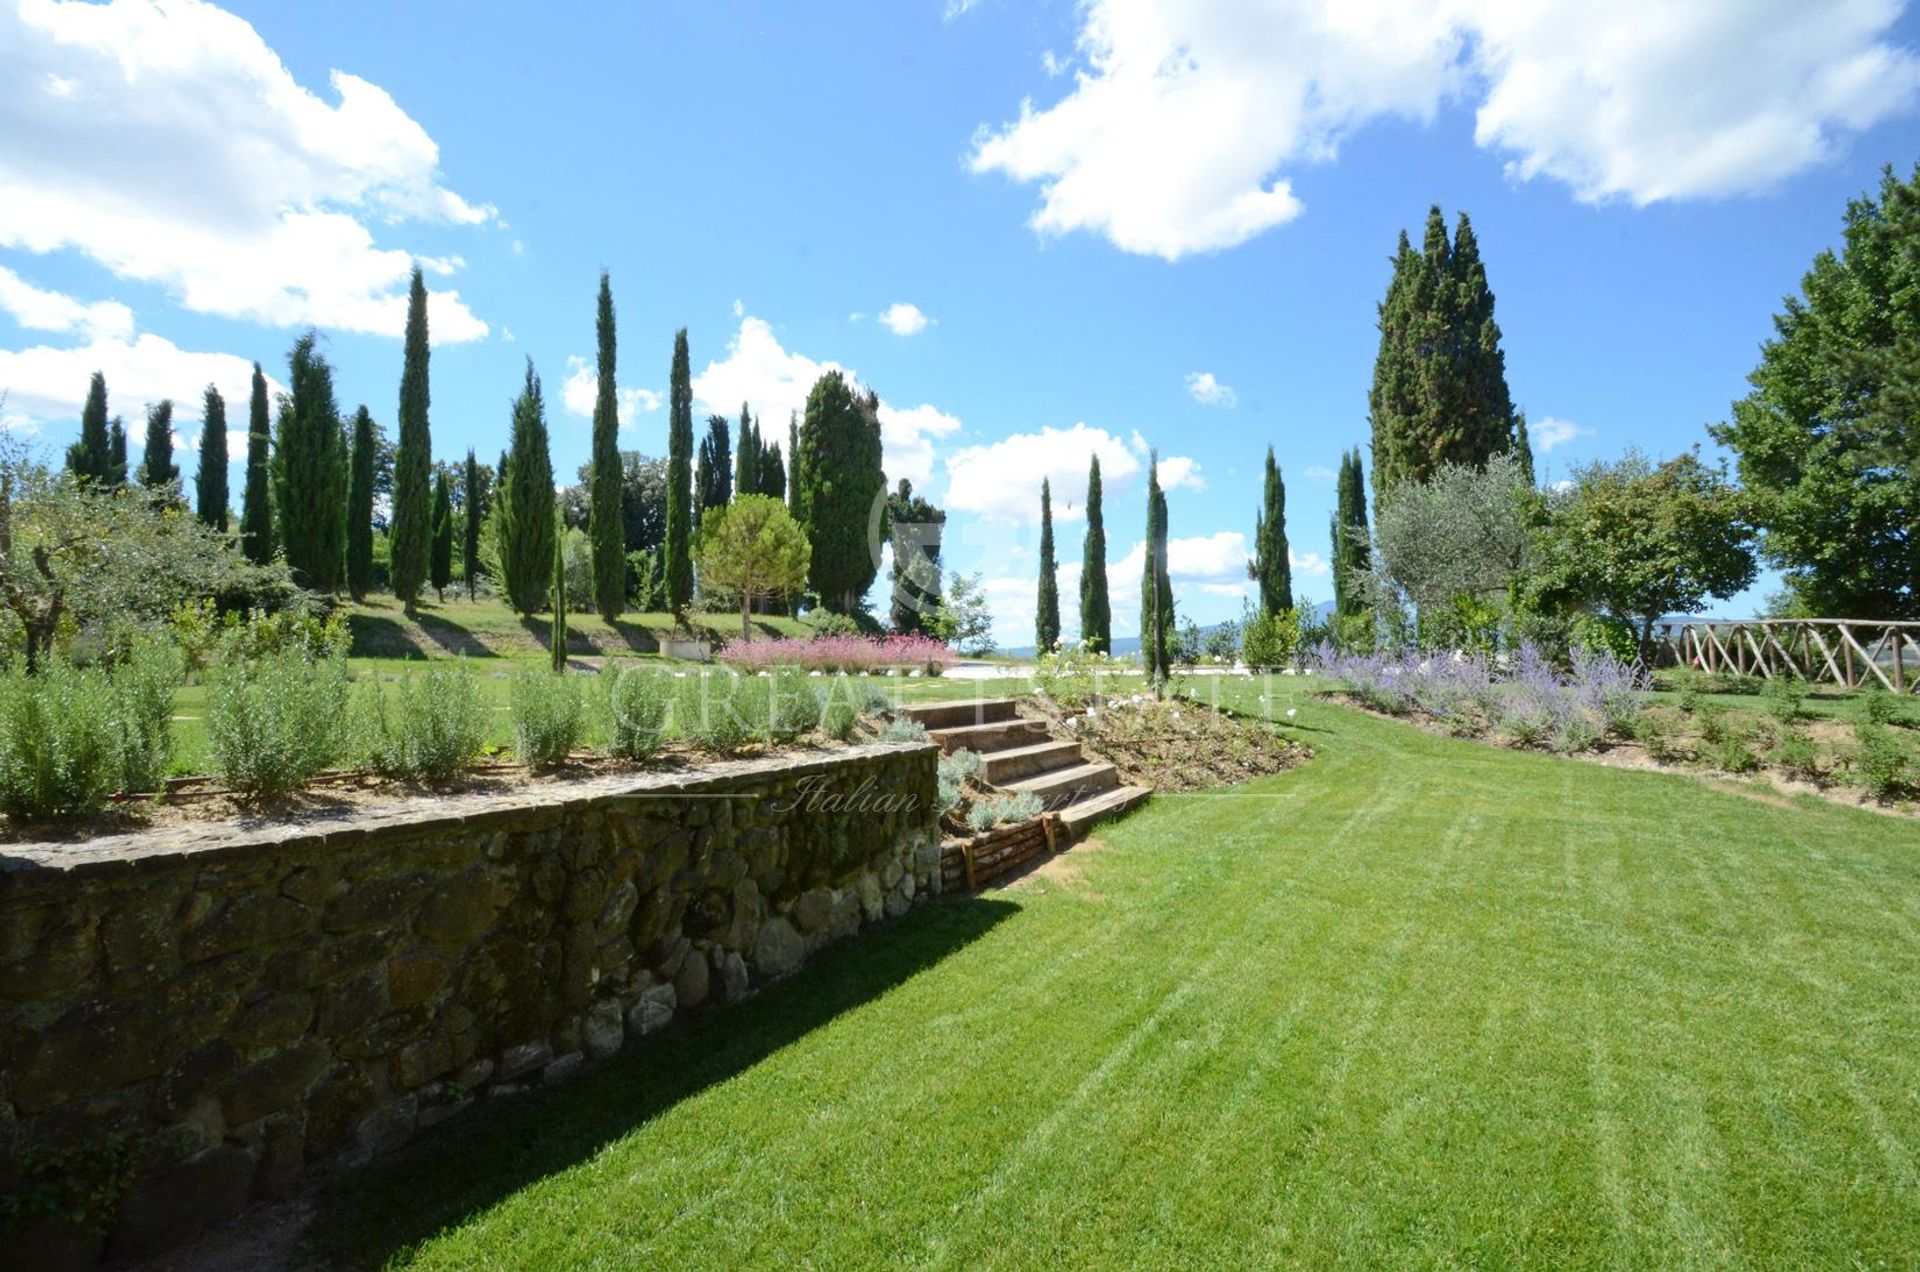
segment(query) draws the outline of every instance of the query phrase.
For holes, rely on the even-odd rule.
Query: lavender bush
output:
[[[823,634],[805,638],[731,642],[718,653],[721,661],[738,670],[751,672],[791,666],[806,671],[868,673],[895,670],[916,670],[928,675],[938,675],[957,661],[957,656],[941,642],[922,635],[892,635],[880,638],[851,634]]]

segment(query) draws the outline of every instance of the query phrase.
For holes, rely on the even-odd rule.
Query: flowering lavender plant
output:
[[[719,651],[719,660],[740,671],[758,671],[781,667],[795,667],[807,671],[865,673],[896,670],[916,670],[928,675],[938,675],[957,661],[957,656],[941,642],[922,635],[892,635],[877,638],[853,634],[822,634],[807,638],[732,642]]]

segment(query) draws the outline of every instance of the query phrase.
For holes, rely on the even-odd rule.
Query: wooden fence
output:
[[[1806,680],[1858,688],[1878,685],[1892,692],[1920,692],[1920,622],[1811,619],[1760,619],[1732,621],[1687,620],[1656,623],[1652,631],[1656,663],[1769,678],[1786,673]]]

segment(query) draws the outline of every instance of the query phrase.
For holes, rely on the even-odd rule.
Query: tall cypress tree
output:
[[[706,509],[725,506],[730,501],[732,492],[733,462],[730,438],[730,420],[718,414],[709,416],[706,433],[700,442],[695,482],[694,522],[697,529]]]
[[[759,471],[758,492],[777,499],[785,500],[787,496],[788,482],[781,446],[776,442],[762,452],[757,464]]]
[[[363,599],[372,586],[374,565],[372,516],[373,512],[377,445],[374,423],[366,406],[361,404],[354,415],[350,457],[346,517],[346,580],[350,595],[356,600]]]
[[[514,610],[524,616],[537,612],[547,601],[554,552],[557,508],[541,384],[529,357],[522,392],[513,404],[509,455],[497,495],[498,554],[503,574],[501,583]]]
[[[824,606],[841,614],[855,613],[879,569],[868,541],[869,518],[875,501],[885,491],[876,393],[857,394],[839,370],[823,374],[810,391],[798,443],[801,522],[813,547],[808,581]]]
[[[79,478],[103,485],[108,484],[112,461],[108,417],[107,391],[103,373],[97,371],[92,374],[81,418],[80,439],[68,450],[68,468]]]
[[[196,512],[202,522],[224,533],[228,529],[229,513],[227,421],[224,399],[215,386],[208,384],[204,394],[202,423],[196,479]]]
[[[109,427],[109,465],[105,484],[113,488],[124,487],[128,482],[129,468],[127,434],[121,417],[114,416]]]
[[[1039,572],[1036,613],[1036,652],[1043,653],[1055,648],[1059,643],[1061,626],[1049,479],[1043,478],[1041,497],[1041,527]]]
[[[470,447],[464,466],[463,481],[463,497],[464,527],[462,561],[468,601],[475,599],[477,579],[480,569],[480,538],[485,512],[479,467],[474,452]]]
[[[401,378],[392,513],[389,529],[392,585],[396,595],[409,610],[427,579],[432,525],[431,493],[432,455],[429,416],[430,399],[427,295],[420,266],[412,270],[405,334],[403,372]]]
[[[891,597],[889,620],[892,630],[905,634],[930,634],[929,621],[938,611],[941,598],[940,564],[946,512],[914,492],[910,479],[902,478],[885,502],[891,548]]]
[[[1513,442],[1512,450],[1516,464],[1529,488],[1536,486],[1538,481],[1530,440],[1530,434],[1525,413],[1517,411],[1514,417]]]
[[[552,615],[550,633],[550,655],[552,671],[556,674],[566,674],[569,637],[564,545],[566,529],[562,513],[556,508],[553,515],[552,530],[553,549],[550,565],[550,601]]]
[[[1336,507],[1330,526],[1336,614],[1344,618],[1362,613],[1366,609],[1365,578],[1371,563],[1365,479],[1360,451],[1357,447],[1342,456],[1336,488]]]
[[[1257,512],[1254,559],[1249,563],[1251,577],[1258,582],[1262,614],[1271,616],[1293,607],[1289,547],[1285,527],[1285,490],[1281,473],[1270,444],[1266,457],[1262,508]]]
[[[280,518],[280,534],[288,565],[303,585],[322,591],[335,591],[343,580],[347,459],[346,446],[333,387],[331,366],[317,348],[317,335],[310,329],[297,340],[289,355],[290,393],[280,413],[274,469],[275,502]]]
[[[270,427],[267,382],[260,365],[254,362],[249,411],[247,460],[241,519],[242,548],[248,559],[257,564],[265,564],[273,558],[275,547],[270,492]]]
[[[1157,474],[1157,455],[1155,451],[1150,460],[1145,548],[1143,563],[1141,618],[1143,659],[1149,682],[1156,686],[1167,678],[1169,670],[1170,639],[1175,622],[1167,559],[1167,505]]]
[[[450,483],[447,471],[443,468],[436,473],[432,508],[433,522],[430,557],[430,580],[440,601],[444,604],[446,589],[452,579],[452,512]]]
[[[1422,249],[1416,253],[1402,232],[1393,262],[1394,270],[1379,315],[1380,340],[1369,398],[1373,451],[1373,486],[1376,506],[1401,484],[1424,481],[1443,464],[1480,464],[1515,445],[1513,413],[1492,295],[1471,222],[1462,212],[1451,242],[1439,207],[1430,208]]]
[[[1108,590],[1100,465],[1097,454],[1091,458],[1086,505],[1087,526],[1083,552],[1083,566],[1080,584],[1080,629],[1082,643],[1101,653],[1112,653],[1111,618]]]
[[[670,374],[666,536],[666,587],[668,606],[677,617],[684,617],[693,593],[693,574],[691,554],[693,523],[692,492],[693,433],[690,361],[686,328],[676,333]]]
[[[743,402],[736,443],[733,488],[736,495],[761,493],[760,479],[761,446],[757,426],[750,414],[748,404]]]
[[[180,469],[173,459],[172,424],[173,402],[164,399],[148,407],[143,458],[139,474],[140,483],[165,500],[178,500]]]
[[[624,609],[627,572],[621,490],[623,467],[619,452],[616,371],[616,323],[608,270],[601,271],[596,320],[598,386],[593,418],[589,515],[595,608],[606,622],[612,623]]]

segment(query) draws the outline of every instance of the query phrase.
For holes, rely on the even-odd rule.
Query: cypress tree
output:
[[[139,482],[165,500],[178,500],[180,470],[173,460],[172,426],[173,404],[170,399],[148,406],[143,460],[139,473]]]
[[[781,446],[776,442],[762,452],[757,464],[759,471],[759,481],[758,492],[777,499],[786,500],[788,484]]]
[[[196,483],[196,510],[200,521],[224,533],[228,528],[229,514],[227,422],[224,398],[210,383],[205,391]]]
[[[477,576],[480,570],[480,535],[485,513],[479,469],[474,451],[470,448],[464,465],[463,482],[463,496],[464,526],[462,560],[468,600],[475,600]]]
[[[760,475],[761,449],[757,426],[750,415],[748,405],[743,401],[736,446],[733,488],[736,495],[760,493]]]
[[[842,614],[854,614],[875,577],[878,567],[868,541],[869,515],[885,488],[876,394],[857,395],[839,370],[824,373],[810,391],[798,444],[800,521],[812,546],[808,581],[824,606]]]
[[[501,583],[514,610],[523,616],[535,613],[545,604],[551,580],[557,510],[541,384],[529,357],[522,392],[513,404],[509,453],[498,491],[498,553],[503,575]]]
[[[1336,613],[1343,618],[1361,614],[1366,608],[1364,580],[1371,563],[1365,479],[1360,451],[1357,447],[1342,456],[1336,489],[1336,508],[1331,523],[1333,568]]]
[[[430,397],[427,295],[420,266],[412,270],[405,334],[403,371],[400,386],[397,447],[395,457],[392,515],[389,528],[392,584],[396,595],[410,611],[428,573],[432,529],[431,488],[432,456],[429,417]]]
[[[930,634],[929,621],[938,611],[941,598],[940,564],[946,512],[914,492],[910,481],[903,477],[886,501],[892,562],[891,566],[892,594],[888,621],[894,631],[905,634]]]
[[[1169,673],[1169,639],[1175,623],[1170,581],[1167,570],[1167,507],[1157,474],[1157,455],[1156,451],[1151,457],[1147,495],[1148,510],[1143,568],[1141,618],[1143,659],[1149,682],[1157,687]]]
[[[68,468],[79,478],[104,485],[109,484],[112,462],[108,417],[107,392],[103,373],[96,371],[92,375],[81,419],[80,439],[68,450]]]
[[[1087,523],[1080,588],[1080,627],[1082,643],[1101,653],[1112,653],[1111,621],[1106,568],[1106,542],[1104,532],[1101,473],[1097,453],[1091,459],[1086,506]]]
[[[430,580],[441,603],[445,601],[445,591],[452,579],[452,514],[450,480],[444,467],[436,473],[432,511],[434,520],[431,544]]]
[[[112,488],[124,487],[127,483],[129,471],[127,436],[122,417],[114,416],[109,427],[109,465],[105,483]]]
[[[1462,212],[1451,243],[1439,207],[1430,208],[1422,249],[1415,253],[1403,231],[1393,261],[1393,275],[1379,313],[1380,339],[1369,398],[1375,504],[1381,503],[1399,484],[1424,481],[1443,464],[1480,464],[1515,445],[1512,408],[1491,291],[1470,220]]]
[[[1036,614],[1036,652],[1043,653],[1055,648],[1059,643],[1061,626],[1057,585],[1057,570],[1051,510],[1050,482],[1043,477],[1041,497],[1041,528],[1039,573]]]
[[[567,667],[568,621],[564,547],[565,527],[562,513],[556,508],[554,514],[550,589],[551,593],[552,619],[550,634],[550,653],[552,669],[556,674],[565,674]]]
[[[346,448],[333,387],[331,366],[316,347],[317,335],[311,329],[297,340],[289,356],[291,392],[280,412],[274,474],[275,503],[280,517],[280,535],[289,567],[303,585],[322,591],[336,590],[341,583],[344,561],[346,486]]]
[[[1250,575],[1259,585],[1261,614],[1272,616],[1293,607],[1289,547],[1285,527],[1285,491],[1282,476],[1270,444],[1266,457],[1262,508],[1257,512],[1254,559],[1250,563]]]
[[[267,382],[259,364],[254,362],[249,412],[247,461],[241,519],[242,548],[248,559],[256,564],[264,564],[272,560],[275,550],[270,493],[270,427]]]
[[[605,269],[601,272],[596,323],[598,386],[593,418],[589,522],[592,556],[594,605],[602,618],[612,624],[624,608],[627,572],[621,487],[623,470],[618,447],[618,421],[616,375],[616,322],[609,275]]]
[[[372,586],[374,564],[372,524],[377,444],[374,423],[364,403],[356,411],[353,422],[346,514],[346,580],[350,595],[357,601],[363,599]]]
[[[695,485],[694,524],[698,529],[705,509],[724,506],[731,501],[733,462],[730,438],[730,420],[718,414],[710,416],[707,422],[707,431],[699,446]]]
[[[1525,412],[1516,412],[1514,419],[1513,442],[1512,449],[1516,464],[1529,488],[1535,487],[1538,481]]]
[[[691,475],[693,452],[692,398],[690,366],[686,328],[676,333],[670,374],[666,538],[666,586],[668,605],[676,617],[684,617],[693,593],[691,546],[693,522]]]

